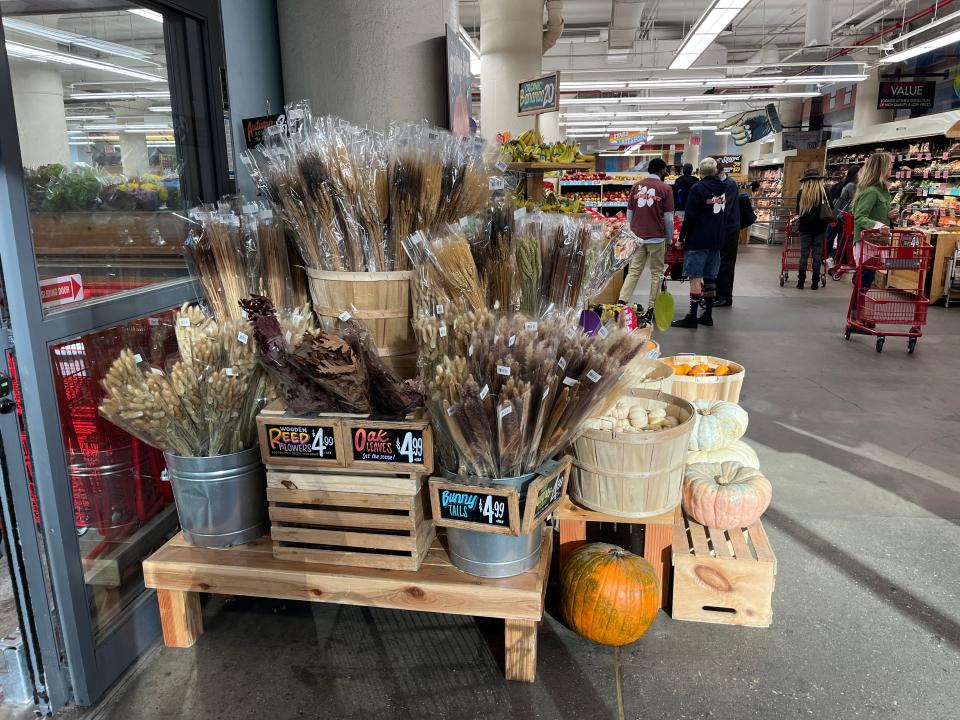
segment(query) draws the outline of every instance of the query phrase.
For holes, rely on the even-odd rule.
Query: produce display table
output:
[[[661,580],[661,607],[668,609],[670,595],[669,588],[674,517],[674,510],[655,516],[643,518],[629,518],[611,515],[583,508],[567,497],[555,512],[558,520],[560,539],[560,564],[577,548],[586,543],[586,522],[619,523],[645,525],[644,546],[643,556],[653,567]]]
[[[199,593],[264,597],[505,619],[505,678],[533,682],[536,670],[537,628],[543,614],[545,588],[552,554],[552,534],[546,531],[540,562],[536,569],[511,578],[490,579],[471,576],[453,567],[440,539],[435,540],[420,569],[416,572],[337,566],[274,559],[272,540],[268,535],[246,545],[220,550],[191,547],[179,533],[143,563],[144,585],[157,590],[164,640],[167,647],[191,647],[203,632]]]

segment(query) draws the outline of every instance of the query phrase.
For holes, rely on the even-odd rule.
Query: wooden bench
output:
[[[670,592],[671,548],[673,540],[674,510],[655,516],[644,518],[630,518],[611,515],[582,507],[567,497],[555,512],[558,521],[560,540],[560,565],[575,550],[586,542],[586,523],[593,522],[644,525],[644,543],[643,556],[654,568],[661,580],[661,606],[666,610],[669,606]]]
[[[440,539],[435,540],[418,572],[328,565],[274,558],[272,540],[268,535],[246,545],[220,550],[191,547],[179,533],[143,563],[144,585],[157,590],[164,640],[167,647],[191,647],[203,632],[199,592],[321,602],[505,619],[505,678],[533,682],[536,670],[538,622],[542,619],[545,591],[552,551],[552,533],[547,530],[538,568],[512,578],[488,579],[465,574],[452,565]]]

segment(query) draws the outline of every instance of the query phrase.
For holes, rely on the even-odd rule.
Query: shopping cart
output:
[[[675,217],[674,226],[674,233],[670,243],[666,244],[664,256],[664,278],[662,284],[662,290],[666,291],[666,283],[667,279],[675,281],[679,281],[683,279],[683,270],[684,254],[679,245],[679,237],[682,220]]]
[[[851,212],[839,211],[837,215],[837,224],[839,228],[837,239],[837,248],[833,260],[833,265],[829,269],[829,276],[836,281],[840,280],[846,272],[853,272],[856,268],[853,253],[854,246],[853,241],[854,218]]]
[[[782,288],[789,279],[789,271],[795,271],[799,273],[799,266],[801,253],[800,240],[800,234],[797,229],[799,215],[794,215],[787,221],[787,227],[781,255],[780,284]],[[826,283],[826,237],[825,232],[822,239],[823,247],[821,253],[821,262],[819,268],[813,268],[813,257],[812,252],[808,260],[807,268],[811,271],[813,287],[818,283],[824,287]]]
[[[853,332],[876,336],[876,351],[881,353],[886,336],[908,337],[908,353],[914,353],[918,338],[922,336],[921,327],[926,324],[929,301],[923,294],[925,275],[930,266],[932,246],[926,243],[922,232],[909,229],[883,229],[864,230],[858,248],[859,262],[854,277],[854,286],[848,310],[845,335],[848,340]],[[865,270],[904,271],[915,273],[915,279],[908,280],[908,289],[863,287],[863,274]],[[908,331],[879,330],[878,325],[891,325],[910,326]],[[891,279],[888,273],[887,282]]]

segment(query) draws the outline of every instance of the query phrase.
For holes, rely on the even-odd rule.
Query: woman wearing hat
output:
[[[808,259],[812,255],[813,278],[811,284],[811,289],[817,290],[819,283],[824,237],[827,228],[833,221],[833,214],[822,175],[815,169],[808,169],[801,178],[800,189],[797,202],[798,230],[800,237],[800,253],[797,288],[804,289]]]

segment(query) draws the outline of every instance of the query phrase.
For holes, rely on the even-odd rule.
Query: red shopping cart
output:
[[[925,274],[929,270],[932,246],[925,243],[925,236],[917,230],[884,228],[864,230],[858,248],[858,263],[854,277],[854,287],[849,307],[844,337],[849,340],[853,332],[876,336],[876,351],[881,353],[886,337],[908,337],[908,353],[913,353],[927,319],[929,301],[923,294]],[[864,271],[888,271],[887,288],[864,287]],[[906,271],[905,288],[889,287],[892,271]],[[879,329],[880,325],[897,325],[910,327],[905,331]]]
[[[684,278],[683,273],[684,254],[679,245],[679,237],[682,221],[681,219],[675,217],[674,226],[674,232],[670,242],[665,246],[664,261],[664,278],[662,284],[662,290],[666,290],[666,280],[680,281]]]
[[[837,248],[833,260],[834,264],[829,270],[830,277],[837,282],[847,272],[855,271],[856,265],[853,255],[854,246],[853,241],[854,218],[851,212],[839,211],[837,215],[837,223],[839,230],[837,238]]]
[[[797,229],[798,215],[794,215],[789,218],[781,255],[780,284],[782,288],[789,279],[789,273],[793,271],[799,273],[801,251],[800,242],[800,235]],[[818,283],[824,287],[826,283],[826,234],[822,239],[823,247],[821,253],[821,260],[819,268],[814,268],[812,252],[806,263],[814,284]]]

